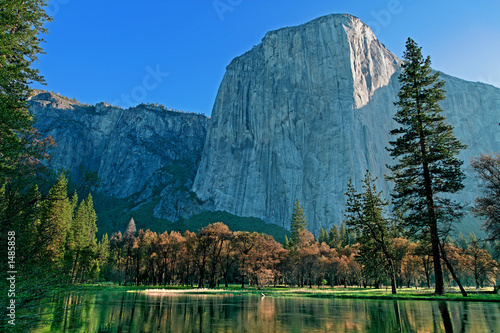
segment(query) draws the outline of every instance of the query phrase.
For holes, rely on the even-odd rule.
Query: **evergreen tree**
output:
[[[478,174],[482,182],[482,195],[475,200],[475,206],[473,210],[476,216],[485,217],[484,226],[489,235],[490,240],[500,240],[500,154],[496,153],[488,155],[482,153],[479,157],[472,160],[471,165]]]
[[[72,213],[70,201],[67,195],[67,181],[63,173],[50,190],[46,198],[41,204],[40,221],[37,227],[38,238],[45,244],[45,249],[40,254],[44,259],[47,258],[55,263],[61,263],[65,253],[67,243],[67,239],[72,223]]]
[[[288,249],[290,246],[290,242],[287,236],[288,235],[285,235],[285,239],[283,247],[286,249]]]
[[[137,231],[137,230],[134,219],[132,218],[131,218],[128,224],[126,231],[124,235],[125,240],[132,238],[134,238]]]
[[[350,235],[350,234],[347,227],[346,226],[346,225],[343,220],[340,225],[339,234],[340,247],[344,247],[347,246],[351,244]]]
[[[293,210],[291,222],[291,237],[290,242],[292,246],[300,242],[300,235],[302,231],[306,230],[307,223],[304,212],[302,208],[298,199],[296,199]]]
[[[467,249],[469,245],[469,244],[465,236],[461,231],[459,234],[459,238],[457,242],[458,247],[459,247],[463,250]]]
[[[133,218],[131,218],[128,224],[126,231],[124,235],[124,247],[126,252],[125,265],[125,276],[124,280],[125,286],[130,279],[131,282],[132,268],[134,259],[132,251],[136,239],[135,235],[137,230],[136,227],[135,222]]]
[[[102,236],[102,237],[98,244],[97,255],[98,264],[100,268],[102,278],[103,276],[105,280],[110,280],[110,269],[109,265],[110,253],[110,241],[107,233]]]
[[[97,217],[93,205],[93,200],[91,194],[89,194],[86,199],[79,204],[74,214],[69,240],[70,240],[68,247],[68,257],[72,265],[71,274],[73,281],[81,281],[86,279],[89,275],[92,269],[92,265],[97,255],[97,248],[96,231],[97,233],[96,221]]]
[[[324,243],[328,244],[329,242],[329,237],[328,233],[326,229],[322,227],[320,227],[319,238],[318,236],[318,241],[320,244],[324,242]]]
[[[339,233],[339,229],[334,225],[331,226],[328,236],[329,236],[329,243],[328,241],[329,246],[333,248],[337,248],[341,246],[341,239]]]
[[[17,176],[15,170],[20,171],[19,164],[45,157],[44,148],[47,141],[39,140],[39,135],[33,127],[33,119],[27,108],[27,100],[31,92],[29,84],[33,82],[44,82],[37,69],[31,68],[31,64],[37,60],[38,53],[43,53],[40,44],[43,40],[39,35],[47,32],[43,25],[52,19],[43,11],[48,1],[42,0],[1,0],[0,25],[0,88],[0,184]]]
[[[371,179],[371,175],[367,170],[363,182],[364,193],[357,193],[351,181],[348,184],[346,212],[346,222],[349,227],[357,230],[357,240],[361,245],[360,257],[366,268],[370,267],[375,270],[373,275],[380,277],[380,266],[376,265],[370,265],[376,262],[386,263],[382,266],[391,280],[392,294],[396,294],[396,275],[394,259],[393,241],[395,234],[395,229],[387,218],[384,217],[385,213],[384,209],[389,203],[381,199],[381,193],[377,191],[374,183],[376,179]]]
[[[464,175],[460,168],[463,163],[455,157],[465,147],[453,136],[452,127],[445,122],[445,117],[440,114],[442,110],[438,103],[445,98],[444,82],[439,79],[439,73],[432,73],[430,57],[422,58],[421,49],[410,37],[407,42],[402,69],[399,79],[402,85],[395,104],[398,108],[394,120],[401,126],[389,132],[397,137],[388,150],[393,158],[397,159],[396,164],[389,167],[392,172],[388,179],[395,181],[394,205],[405,213],[405,222],[412,233],[430,237],[436,282],[435,293],[441,295],[445,293],[441,263],[439,223],[449,222],[459,216],[459,206],[454,202],[441,196],[441,193],[455,193],[463,188]]]

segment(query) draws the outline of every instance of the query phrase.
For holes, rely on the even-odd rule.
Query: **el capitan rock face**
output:
[[[327,15],[300,26],[281,29],[267,33],[260,44],[231,62],[227,69],[217,95],[205,146],[193,189],[207,209],[224,210],[236,215],[260,217],[265,221],[288,227],[294,201],[298,197],[304,208],[310,230],[317,233],[320,227],[340,223],[343,217],[345,201],[344,193],[350,178],[358,185],[367,169],[380,178],[376,186],[387,194],[390,190],[382,178],[392,160],[385,148],[391,138],[388,133],[396,125],[392,118],[396,110],[394,105],[399,89],[398,77],[401,61],[377,40],[370,29],[357,18],[350,15]],[[500,144],[500,89],[484,84],[468,82],[444,74],[440,77],[446,81],[447,99],[443,102],[444,114],[455,128],[455,136],[469,147],[460,156],[467,166],[470,158],[484,152],[498,151]],[[477,193],[474,179],[470,177],[466,181],[466,189],[458,198],[465,203],[471,203]]]

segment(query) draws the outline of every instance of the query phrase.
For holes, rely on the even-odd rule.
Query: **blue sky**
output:
[[[410,36],[422,47],[424,55],[430,55],[434,69],[468,80],[485,82],[500,87],[500,0],[477,1],[401,0],[366,1],[322,0],[146,0],[142,1],[120,0],[50,0],[48,10],[54,21],[47,24],[49,30],[43,46],[46,52],[36,65],[48,83],[44,88],[92,105],[102,101],[127,107],[144,102],[160,103],[170,108],[210,114],[220,82],[230,61],[259,43],[267,31],[300,24],[330,13],[348,13],[358,17],[372,28],[377,36],[392,52],[401,58],[406,40]]]

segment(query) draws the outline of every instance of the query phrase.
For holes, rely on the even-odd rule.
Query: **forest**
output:
[[[291,220],[291,237],[283,245],[267,234],[244,231],[232,231],[222,222],[212,223],[197,232],[186,231],[182,234],[176,231],[159,233],[148,230],[137,230],[134,219],[129,221],[124,232],[115,232],[110,237],[106,234],[97,240],[96,216],[91,195],[79,201],[76,192],[68,197],[66,177],[61,175],[33,213],[40,217],[32,224],[30,240],[40,247],[25,260],[35,263],[44,262],[44,268],[57,273],[57,279],[70,284],[91,283],[110,281],[122,285],[180,286],[210,288],[235,284],[260,288],[266,286],[345,286],[378,287],[390,286],[393,271],[397,287],[430,287],[434,282],[431,245],[424,240],[412,240],[402,231],[387,229],[387,249],[393,265],[388,264],[386,254],[368,241],[363,244],[363,229],[355,225],[332,226],[329,230],[322,228],[317,239],[307,229],[307,221],[299,201],[294,204]],[[467,286],[481,287],[494,285],[499,269],[493,256],[498,257],[495,247],[479,241],[472,232],[467,238],[463,234],[456,240],[449,238],[444,245],[443,250],[459,279]],[[453,284],[451,273],[446,271],[445,280],[449,286]],[[34,197],[40,196],[35,187],[31,192]],[[364,181],[370,181],[369,173]]]
[[[103,268],[102,277],[125,285],[177,285],[205,287],[227,286],[231,283],[254,286],[258,288],[265,286],[348,286],[380,287],[390,285],[389,272],[381,256],[369,257],[363,254],[363,245],[355,241],[356,237],[343,225],[339,228],[333,226],[328,233],[324,228],[318,240],[307,230],[300,230],[297,239],[291,239],[289,244],[285,246],[277,242],[270,235],[237,231],[233,232],[222,222],[211,224],[196,233],[187,231],[183,234],[174,231],[158,234],[149,230],[136,230],[132,219],[125,233],[117,232],[111,237],[107,264]],[[481,287],[494,285],[499,266],[487,250],[481,246],[472,233],[467,240],[462,234],[460,240],[446,243],[446,252],[461,281],[469,286]],[[392,244],[398,287],[430,287],[433,282],[432,261],[429,246],[419,241],[414,242],[404,237],[395,237]],[[452,279],[448,272],[446,279],[451,285]]]

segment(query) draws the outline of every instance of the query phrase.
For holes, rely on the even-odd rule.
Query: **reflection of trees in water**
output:
[[[443,322],[445,330],[446,333],[453,333],[453,326],[446,302],[440,300],[439,304],[439,308]]]
[[[462,333],[466,332],[465,328],[467,324],[468,318],[468,313],[469,303],[467,302],[465,302],[463,308],[461,316],[462,320],[461,321],[461,328],[460,332]]]
[[[499,324],[500,310],[496,304],[486,303],[391,300],[335,299],[275,297],[216,295],[169,295],[163,296],[134,293],[121,292],[113,293],[73,295],[52,305],[43,311],[52,313],[52,323],[44,328],[56,331],[105,331],[109,332],[130,331],[200,331],[204,332],[221,330],[229,332],[310,330],[327,331],[366,331],[414,332],[421,331],[452,332],[454,326],[459,332],[495,331]]]

